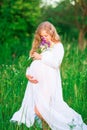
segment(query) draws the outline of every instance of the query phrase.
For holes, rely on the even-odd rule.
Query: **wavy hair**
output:
[[[51,39],[55,44],[59,42],[60,41],[60,37],[57,32],[55,28],[50,22],[46,21],[44,22],[42,22],[37,28],[35,32],[34,38],[31,50],[30,52],[30,56],[32,56],[33,52],[37,51],[38,48],[40,44],[41,40],[40,35],[43,30],[45,30],[47,34],[48,33],[51,37]]]

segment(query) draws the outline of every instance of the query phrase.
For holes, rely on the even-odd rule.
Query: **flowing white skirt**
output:
[[[33,125],[35,119],[35,115],[34,108],[36,106],[38,110],[44,119],[49,125],[52,130],[87,130],[87,126],[82,120],[81,115],[76,112],[65,103],[63,99],[62,92],[61,82],[60,73],[59,69],[55,69],[46,65],[40,61],[38,60],[34,60],[36,61],[33,61],[28,71],[27,70],[27,74],[31,75],[39,81],[37,84],[33,84],[29,82],[28,82],[24,97],[21,107],[19,110],[20,111],[15,112],[15,113],[12,118],[11,121],[17,121],[19,125],[21,123],[27,124],[25,125],[28,127],[29,127]]]

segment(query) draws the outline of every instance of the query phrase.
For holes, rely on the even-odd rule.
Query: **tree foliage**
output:
[[[44,19],[48,20],[55,24],[55,25],[58,29],[58,26],[60,30],[58,30],[64,34],[64,33],[68,34],[66,35],[73,38],[78,38],[79,44],[80,48],[83,48],[84,43],[84,39],[85,35],[87,32],[87,1],[85,0],[65,0],[59,3],[58,4],[55,8],[52,8],[52,6],[50,6],[47,8],[44,9],[47,11],[44,11]]]
[[[9,57],[9,55],[18,56],[25,52],[27,52],[23,50],[29,50],[29,49],[31,46],[31,40],[30,42],[33,33],[35,29],[38,24],[38,20],[40,17],[41,12],[39,7],[40,5],[40,0],[36,1],[29,0],[9,0],[6,2],[5,0],[0,2],[0,48],[3,53],[4,53],[5,50],[5,53],[8,57],[9,58],[5,57],[4,62],[6,61],[7,63],[7,59],[11,58],[13,57]],[[2,54],[1,52],[1,56],[5,54]],[[7,49],[8,51],[8,52],[6,51]],[[27,47],[29,48],[26,48]]]

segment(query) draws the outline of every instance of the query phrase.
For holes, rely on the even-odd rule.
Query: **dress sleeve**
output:
[[[41,59],[43,63],[51,67],[55,68],[55,69],[59,67],[62,61],[64,54],[64,49],[62,43],[57,43],[59,44],[55,44],[53,48],[51,49],[53,50],[44,51],[46,52],[42,53],[42,59]]]

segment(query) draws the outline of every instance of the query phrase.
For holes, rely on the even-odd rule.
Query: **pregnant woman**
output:
[[[22,104],[20,109],[16,112],[15,113],[12,118],[11,121],[16,121],[19,123],[17,124],[24,123],[28,127],[32,126],[34,124],[35,116],[36,115],[41,119],[45,120],[49,126],[52,130],[87,130],[87,126],[83,121],[80,114],[79,114],[67,105],[68,104],[64,102],[62,93],[62,89],[60,73],[60,67],[64,54],[64,49],[62,43],[60,42],[60,38],[55,28],[51,23],[46,21],[46,22],[41,23],[38,27],[35,33],[34,39],[31,51],[30,52],[30,56],[34,59],[29,68],[27,69],[26,76],[28,79],[29,80],[27,86]],[[41,53],[37,53],[38,48],[40,47],[40,44],[43,36],[47,43],[51,44]]]

